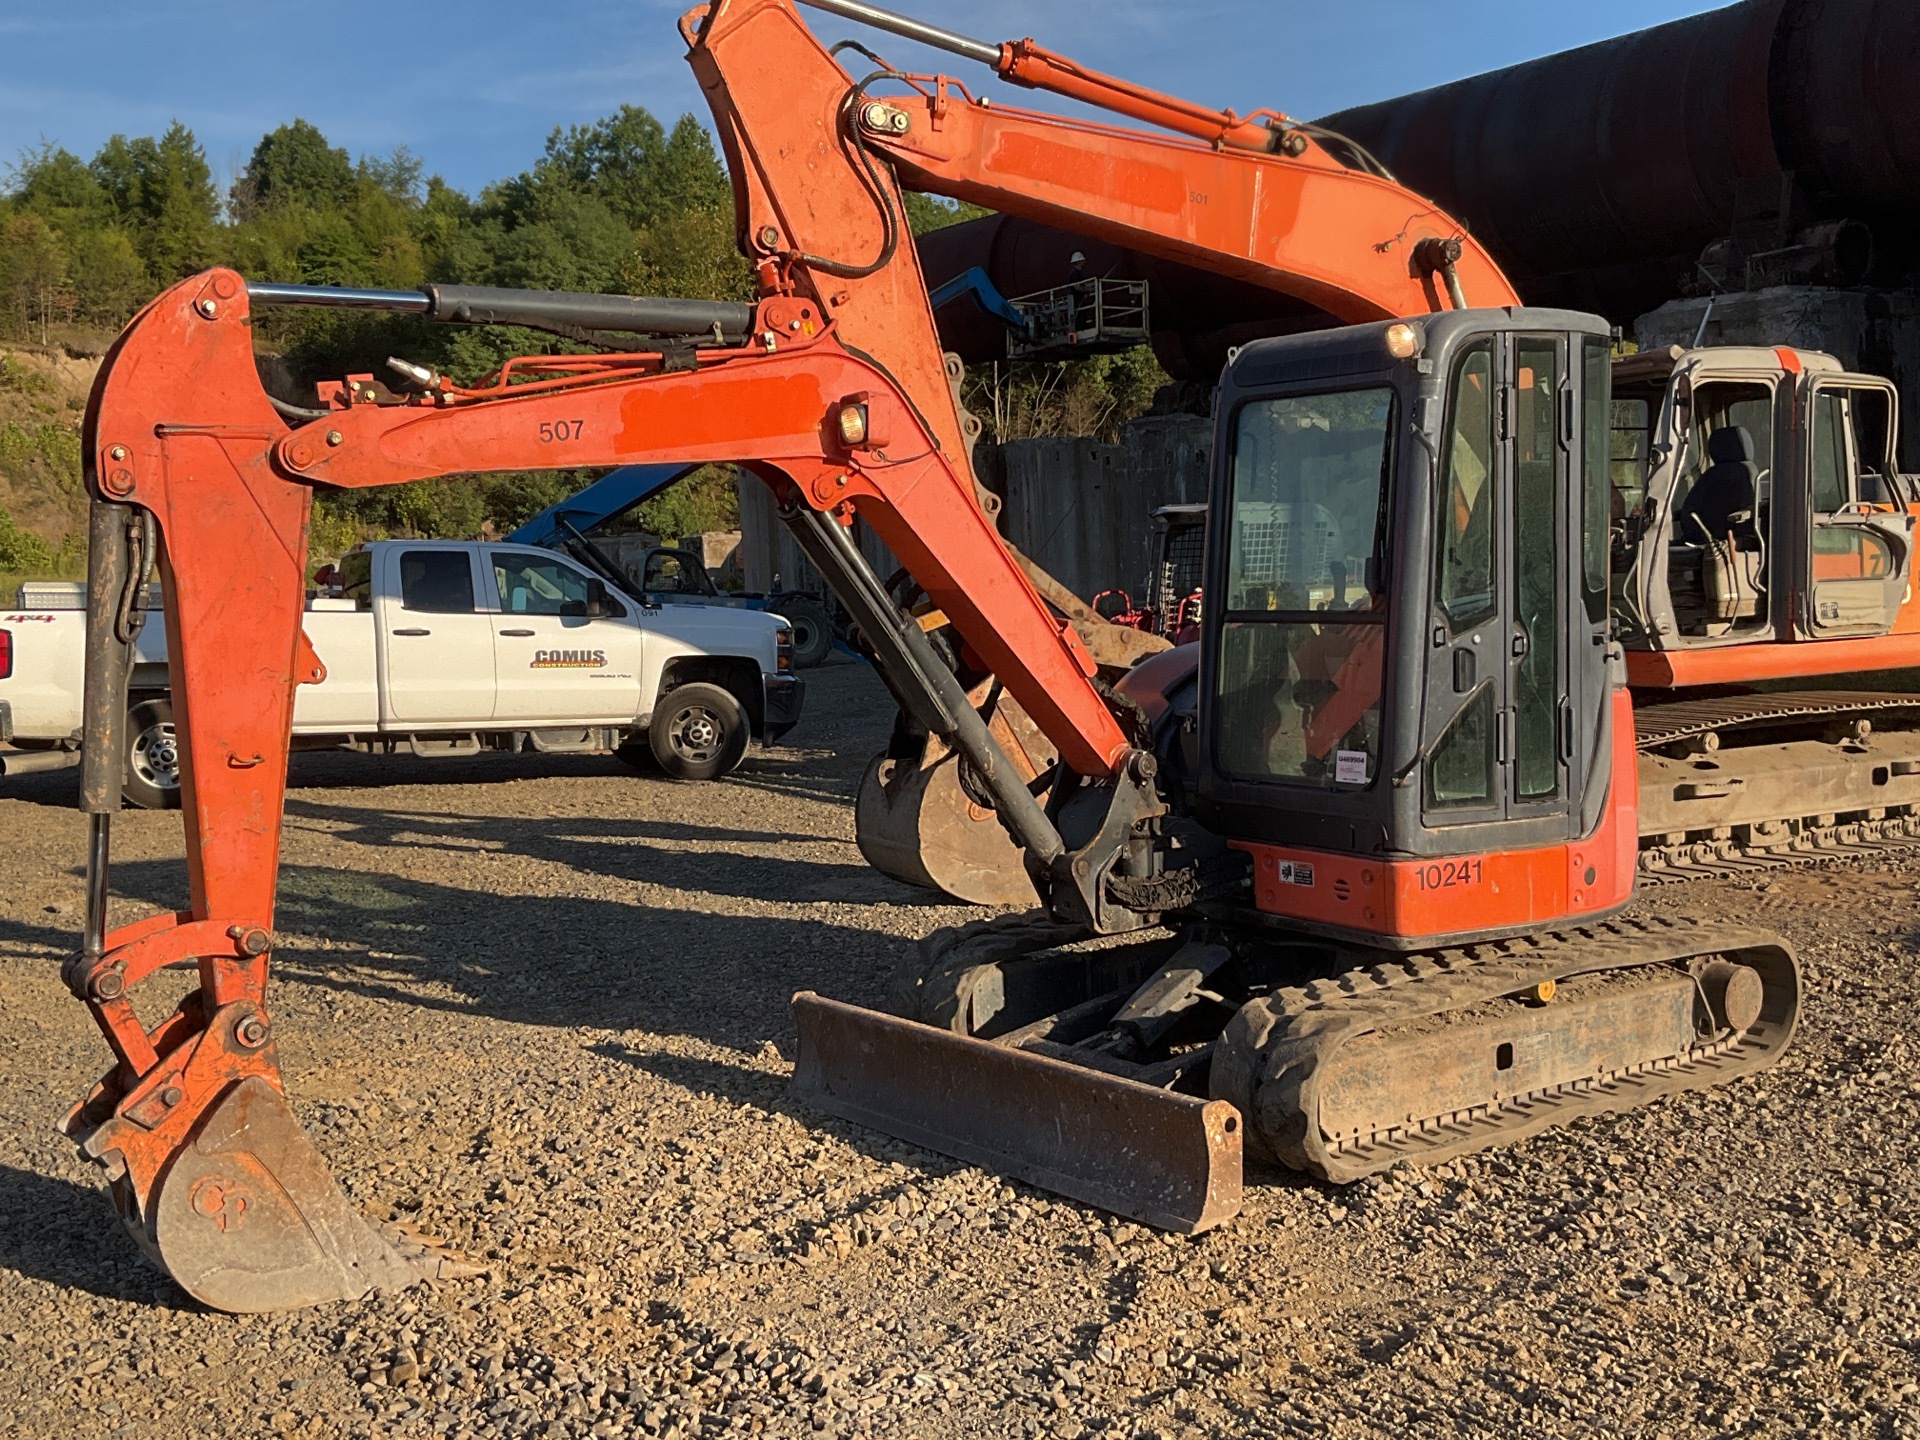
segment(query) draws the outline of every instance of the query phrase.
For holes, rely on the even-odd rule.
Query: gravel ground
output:
[[[1920,1435],[1920,1267],[1915,1251],[1920,1070],[1912,1037],[1920,861],[1665,891],[1651,905],[1760,918],[1795,941],[1810,979],[1807,1020],[1790,1058],[1762,1079],[1537,1138],[1503,1154],[1379,1177],[1344,1190],[1260,1174],[1237,1223],[1197,1240],[1162,1237],[796,1109],[783,1095],[794,1040],[785,1001],[799,987],[876,1004],[900,944],[975,913],[933,904],[865,868],[852,841],[851,792],[888,719],[883,692],[868,671],[838,663],[817,671],[797,747],[754,757],[734,780],[700,788],[635,777],[609,758],[549,757],[437,762],[298,756],[290,798],[276,990],[281,1056],[298,1112],[365,1213],[414,1223],[495,1264],[494,1276],[288,1316],[239,1318],[202,1311],[147,1265],[114,1221],[99,1179],[50,1128],[105,1064],[106,1049],[56,975],[78,928],[82,823],[69,807],[73,772],[9,782],[0,809],[0,977],[18,1045],[0,1091],[0,1433],[39,1436],[1105,1435]],[[178,819],[136,813],[120,823],[114,879],[125,919],[185,897]]]

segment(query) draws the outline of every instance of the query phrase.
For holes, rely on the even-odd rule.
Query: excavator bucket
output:
[[[481,1273],[483,1268],[440,1250],[434,1243],[395,1229],[376,1229],[357,1213],[297,1121],[281,1090],[257,1073],[234,1084],[206,1111],[143,1198],[134,1174],[146,1167],[142,1156],[133,1165],[114,1142],[129,1140],[123,1119],[90,1126],[84,1104],[62,1126],[87,1154],[122,1171],[112,1188],[123,1221],[147,1255],[200,1303],[232,1313],[261,1313],[361,1298],[375,1289],[399,1289],[422,1281]]]
[[[1242,1200],[1242,1119],[1231,1104],[1189,1097],[1036,1053],[961,1035],[802,992],[791,1001],[800,1043],[791,1092],[817,1110],[1156,1227],[1182,1233],[1202,1232],[1236,1215]]]
[[[167,1170],[150,1208],[151,1247],[163,1266],[188,1293],[210,1307],[236,1313],[268,1312],[360,1298],[375,1289],[397,1289],[466,1265],[438,1256],[431,1246],[380,1233],[356,1212],[294,1117],[282,1092],[254,1076],[237,1085],[207,1113],[192,1140]]]
[[[1025,869],[1024,853],[994,812],[967,792],[960,754],[938,736],[928,736],[919,761],[878,756],[865,771],[856,802],[856,839],[864,858],[879,871],[911,885],[939,891],[966,903],[1023,909],[1038,904],[1037,893]],[[968,694],[1004,754],[1028,782],[1056,763],[1057,751],[1016,701],[989,677]]]
[[[1025,869],[1023,854],[993,811],[975,804],[961,787],[959,753],[938,747],[942,753],[930,763],[878,757],[869,764],[856,799],[856,838],[863,857],[877,870],[907,884],[936,891],[967,903],[1022,909],[1038,904],[1037,893]],[[929,739],[930,751],[939,744]]]

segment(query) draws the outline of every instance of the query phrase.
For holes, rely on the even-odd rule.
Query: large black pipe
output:
[[[1703,249],[1743,226],[1766,230],[1786,199],[1790,231],[1850,219],[1872,226],[1882,275],[1897,275],[1915,261],[1914,222],[1920,214],[1920,129],[1912,96],[1920,74],[1920,0],[1747,0],[1741,4],[1407,96],[1341,112],[1319,122],[1361,141],[1405,183],[1463,219],[1489,247],[1529,302],[1594,309],[1624,323],[1673,296],[1694,277]],[[1151,279],[1156,349],[1174,373],[1216,374],[1226,345],[1312,323],[1311,312],[1252,286],[1085,240],[1013,217],[997,217],[921,237],[921,250],[931,284],[981,264],[1006,294],[1062,284],[1074,249],[1086,251],[1091,273]],[[948,343],[974,362],[1002,353],[1000,334],[955,305],[940,317]]]
[[[1673,296],[1706,246],[1741,229],[1795,232],[1824,221],[1855,220],[1874,225],[1887,258],[1902,266],[1911,254],[1906,233],[1920,200],[1920,127],[1914,123],[1913,78],[1920,63],[1920,6],[1905,0],[1748,0],[1741,4],[1408,96],[1336,113],[1321,122],[1365,144],[1405,183],[1467,221],[1534,303],[1595,303],[1621,318]]]

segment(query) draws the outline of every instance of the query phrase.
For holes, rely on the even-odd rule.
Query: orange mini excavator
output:
[[[88,409],[84,446],[93,501],[84,806],[93,815],[85,944],[65,974],[113,1047],[115,1064],[64,1127],[105,1168],[126,1226],[193,1296],[248,1311],[353,1297],[453,1263],[366,1225],[351,1209],[285,1102],[266,995],[292,694],[325,667],[300,630],[312,493],[462,472],[671,460],[738,462],[775,490],[783,518],[855,618],[911,725],[952,753],[968,802],[1016,845],[1039,908],[936,936],[902,961],[897,1016],[799,995],[797,1089],[820,1107],[1165,1227],[1203,1229],[1238,1205],[1242,1143],[1333,1180],[1503,1142],[1559,1122],[1734,1078],[1779,1056],[1799,1012],[1796,962],[1778,938],[1742,925],[1608,921],[1633,893],[1638,859],[1636,714],[1614,625],[1610,548],[1650,544],[1719,633],[1724,672],[1814,673],[1830,641],[1799,627],[1794,565],[1775,559],[1768,628],[1736,625],[1766,569],[1739,558],[1760,508],[1793,535],[1805,496],[1702,505],[1703,541],[1661,530],[1671,490],[1615,519],[1609,328],[1594,316],[1527,309],[1463,229],[1338,140],[1276,114],[1213,112],[1088,71],[1028,41],[988,46],[844,0],[810,2],[985,63],[1010,82],[1082,99],[1150,129],[1068,120],[988,103],[951,78],[845,70],[786,0],[710,0],[680,22],[734,181],[739,236],[760,289],[751,305],[435,286],[404,294],[261,284],[215,269],[162,293],[115,343]],[[955,195],[1240,275],[1311,302],[1343,327],[1245,346],[1220,378],[1202,642],[1146,661],[1113,685],[998,536],[903,217],[902,187]],[[164,577],[191,890],[182,911],[107,930],[108,854],[133,599],[151,558]],[[401,361],[392,387],[364,374],[321,386],[319,412],[268,396],[257,379],[250,317],[274,304],[356,306],[562,333],[594,352],[515,359],[472,388]],[[870,569],[846,529],[856,515],[880,534],[960,639],[942,655]],[[1867,568],[1906,565],[1907,504],[1863,493],[1838,511]],[[1669,466],[1700,436],[1718,465],[1752,466],[1698,408],[1656,427]],[[179,961],[199,975],[171,1015],[148,1029],[132,1000]],[[1004,694],[1048,749],[1040,769],[1013,760],[988,698]],[[1706,747],[1725,719],[1659,732],[1719,765],[1741,746]],[[1822,434],[1818,395],[1793,423]]]

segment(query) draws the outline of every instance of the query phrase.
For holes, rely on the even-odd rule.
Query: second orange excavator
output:
[[[292,689],[325,669],[299,628],[312,494],[476,470],[730,460],[772,486],[787,524],[854,616],[913,732],[939,740],[968,804],[1017,847],[1039,907],[937,936],[901,963],[897,1016],[799,995],[796,1089],[817,1106],[1155,1224],[1194,1231],[1238,1207],[1244,1145],[1334,1180],[1510,1140],[1556,1123],[1745,1075],[1780,1056],[1800,1012],[1797,965],[1779,938],[1743,925],[1618,922],[1640,865],[1633,662],[1617,642],[1613,496],[1614,395],[1608,326],[1593,316],[1526,308],[1464,229],[1334,138],[1275,114],[1216,113],[1091,72],[1028,41],[990,46],[844,0],[811,3],[978,59],[1010,81],[1083,99],[1155,130],[1069,120],[989,103],[949,77],[905,75],[859,47],[824,48],[789,0],[710,0],[681,22],[734,182],[739,235],[760,289],[751,305],[437,286],[410,293],[263,284],[217,269],[170,288],[134,319],[103,365],[83,437],[94,510],[84,805],[93,814],[86,937],[66,979],[102,1028],[115,1062],[65,1128],[106,1170],[127,1228],[199,1300],[246,1311],[348,1298],[456,1263],[354,1216],[286,1104],[266,995]],[[1227,269],[1319,305],[1341,328],[1248,345],[1220,379],[1202,641],[1143,662],[1114,685],[997,534],[903,218],[903,186],[960,196]],[[132,597],[151,557],[163,574],[181,750],[190,898],[179,913],[108,930],[108,861]],[[352,306],[552,330],[595,350],[516,359],[474,387],[401,361],[393,385],[359,374],[322,386],[318,412],[265,394],[255,369],[251,316],[272,304]],[[959,638],[942,654],[869,567],[847,532],[855,515],[874,527]],[[1853,641],[1806,638],[1782,608],[1776,628],[1707,635],[1771,675]],[[1758,573],[1740,558],[1753,507],[1697,505],[1723,595]],[[1860,496],[1847,533],[1903,567],[1909,505]],[[184,960],[198,982],[157,1026],[136,1015],[133,994]],[[1016,762],[1000,703],[1045,747]],[[1640,513],[1659,546],[1669,493]],[[1798,573],[1778,564],[1772,606]]]

